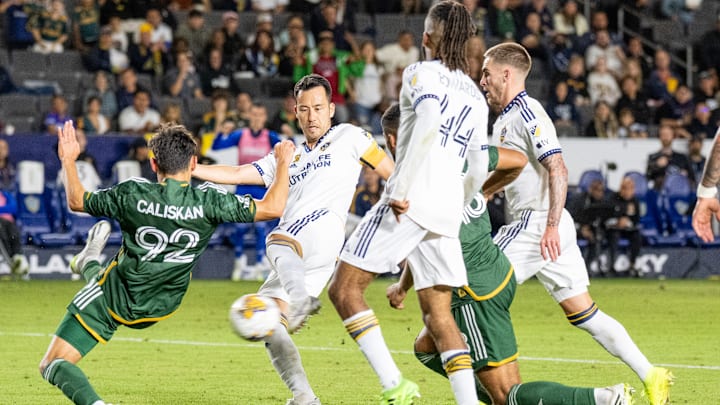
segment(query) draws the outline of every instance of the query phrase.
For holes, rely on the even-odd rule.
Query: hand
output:
[[[77,141],[75,129],[73,125],[73,121],[69,120],[65,122],[64,127],[58,127],[58,155],[61,161],[66,162],[72,162],[76,161],[80,153],[80,147]]]
[[[560,239],[558,230],[558,226],[547,226],[540,243],[541,254],[544,260],[549,260],[556,261],[561,254],[560,247]]]
[[[391,307],[397,309],[402,309],[405,307],[403,302],[407,294],[407,293],[401,286],[399,282],[396,282],[387,287],[386,292],[386,296],[388,299]]]
[[[711,221],[713,214],[720,220],[720,202],[715,198],[698,198],[697,203],[692,216],[692,226],[698,236],[705,242],[712,242],[714,238],[713,232],[711,226]]]
[[[284,140],[276,144],[274,148],[274,155],[276,159],[278,166],[289,166],[292,159],[293,154],[295,150],[295,146],[292,142],[288,140]]]
[[[400,215],[404,214],[408,211],[409,207],[409,201],[407,200],[399,201],[391,199],[388,204],[393,211],[395,215],[397,222],[400,222]]]

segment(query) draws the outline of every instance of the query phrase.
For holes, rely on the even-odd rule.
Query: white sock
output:
[[[444,366],[458,405],[477,405],[478,399],[475,384],[475,376],[468,350],[448,350],[440,354]]]
[[[299,352],[286,329],[285,325],[279,324],[274,330],[273,334],[265,338],[265,345],[272,364],[282,380],[285,384],[292,392],[294,397],[303,394],[308,394],[314,399],[315,395],[310,385],[303,367]]]
[[[344,320],[343,323],[351,337],[355,340],[371,366],[379,378],[383,389],[389,389],[397,386],[401,381],[401,374],[392,357],[382,335],[378,320],[372,310],[367,310],[356,314]]]
[[[278,274],[281,284],[290,297],[290,301],[291,305],[302,301],[308,297],[308,294],[305,285],[305,269],[302,259],[293,249],[286,245],[269,243],[266,249],[266,252],[270,262],[275,268]]]
[[[625,363],[638,375],[641,380],[645,379],[652,366],[633,341],[622,324],[598,309],[596,313],[586,321],[576,326],[590,333],[593,338],[612,355],[619,358]]]

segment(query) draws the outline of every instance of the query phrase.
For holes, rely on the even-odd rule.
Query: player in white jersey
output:
[[[426,18],[423,42],[428,60],[405,68],[400,95],[401,117],[397,140],[396,167],[379,202],[367,213],[342,250],[341,261],[329,288],[329,295],[349,334],[357,343],[380,380],[383,390],[382,404],[410,404],[418,394],[418,385],[402,377],[384,341],[377,318],[364,300],[363,292],[378,273],[397,272],[399,262],[406,258],[411,267],[424,320],[438,347],[458,404],[477,404],[471,360],[468,349],[450,313],[451,289],[468,283],[458,236],[463,208],[481,186],[487,175],[487,106],[483,94],[466,74],[465,44],[476,31],[471,17],[461,3],[444,1],[433,5]],[[469,164],[469,174],[463,179],[462,173],[466,158]]]
[[[715,136],[711,153],[707,160],[703,173],[702,179],[699,181],[696,194],[698,198],[697,203],[692,216],[692,225],[694,230],[701,239],[706,242],[712,242],[715,238],[711,227],[712,217],[720,218],[720,203],[717,198],[718,190],[718,183],[720,183],[720,129]]]
[[[271,231],[267,239],[267,254],[272,266],[271,273],[259,290],[260,294],[275,298],[287,320],[285,325],[279,325],[266,340],[266,346],[273,365],[294,396],[287,404],[303,405],[320,403],[310,386],[300,360],[299,352],[288,334],[299,329],[308,317],[319,309],[319,296],[334,271],[337,257],[344,241],[344,228],[347,215],[363,163],[374,169],[386,180],[394,168],[392,161],[377,144],[372,136],[359,127],[347,124],[331,125],[334,108],[329,81],[318,75],[307,75],[295,85],[296,113],[306,139],[298,148],[289,169],[290,187],[288,201],[278,227]],[[225,184],[271,184],[277,170],[273,156],[269,155],[251,164],[240,166],[200,166],[192,175]]]
[[[635,344],[621,324],[600,310],[589,294],[587,270],[576,241],[576,232],[573,219],[564,207],[567,190],[567,171],[553,124],[540,103],[525,92],[525,79],[531,67],[531,60],[526,50],[517,43],[503,43],[490,48],[485,54],[481,84],[486,93],[489,105],[500,114],[493,127],[493,137],[501,146],[521,151],[527,155],[529,162],[517,179],[505,188],[511,223],[501,228],[494,240],[513,264],[518,284],[535,276],[562,308],[571,324],[586,331],[610,353],[624,361],[643,380],[651,405],[666,404],[672,377],[667,369],[652,366]]]

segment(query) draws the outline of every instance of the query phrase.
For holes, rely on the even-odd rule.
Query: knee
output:
[[[336,306],[337,306],[341,303],[343,296],[341,293],[342,289],[340,286],[340,282],[337,277],[333,277],[329,285],[328,290],[328,295],[331,302]]]

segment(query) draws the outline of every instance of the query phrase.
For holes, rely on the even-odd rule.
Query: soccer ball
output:
[[[275,301],[271,298],[256,294],[247,294],[237,299],[231,306],[229,316],[230,323],[234,331],[241,337],[250,341],[258,341],[268,336],[272,335],[274,329],[280,321],[280,311]]]

